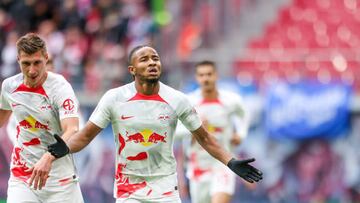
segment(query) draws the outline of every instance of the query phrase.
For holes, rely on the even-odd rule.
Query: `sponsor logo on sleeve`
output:
[[[75,108],[74,101],[71,99],[66,99],[63,103],[62,105],[65,110],[65,114],[73,114],[74,112],[74,106]]]

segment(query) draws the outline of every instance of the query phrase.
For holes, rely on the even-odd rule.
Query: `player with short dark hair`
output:
[[[197,141],[213,156],[229,167],[242,177],[252,182],[259,181],[262,177],[261,172],[243,161],[233,159],[232,155],[223,149],[216,139],[205,130],[197,113],[191,105],[184,94],[160,82],[161,68],[160,58],[156,50],[149,46],[134,47],[129,57],[130,59],[128,69],[133,76],[135,81],[120,87],[107,91],[98,104],[85,127],[71,138],[65,142],[59,138],[58,142],[49,146],[49,151],[58,158],[70,152],[77,152],[84,148],[96,135],[110,123],[112,124],[116,147],[116,170],[114,188],[114,196],[117,202],[181,202],[177,185],[176,162],[173,152],[174,133],[178,119],[182,122],[187,129],[192,132]]]
[[[206,60],[195,63],[195,77],[200,87],[187,95],[189,100],[199,114],[205,128],[211,134],[216,138],[218,143],[227,150],[231,151],[234,146],[239,144],[246,137],[248,129],[248,124],[249,116],[245,108],[241,97],[237,94],[217,87],[218,75],[215,62]],[[231,198],[235,191],[235,174],[230,170],[211,156],[196,142],[192,138],[191,142],[185,142],[185,150],[187,157],[187,176],[190,182],[190,189],[191,201],[194,203],[214,202],[221,203],[227,203],[231,201]],[[190,133],[180,124],[177,129],[177,135],[183,138]]]
[[[79,185],[74,163],[72,155],[68,154],[60,159],[55,159],[47,150],[47,146],[51,143],[55,142],[54,134],[62,134],[62,138],[66,140],[78,130],[78,103],[71,85],[60,75],[47,71],[46,65],[48,60],[48,56],[45,43],[39,36],[33,33],[28,33],[20,38],[17,42],[18,57],[21,73],[3,80],[0,101],[0,126],[3,126],[12,113],[15,118],[16,124],[16,138],[11,160],[10,172],[11,172],[8,184],[8,192],[7,203],[35,202],[66,202],[81,203],[83,200]]]

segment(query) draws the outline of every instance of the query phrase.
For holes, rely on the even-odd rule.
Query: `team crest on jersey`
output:
[[[52,110],[52,106],[50,105],[43,105],[39,108],[44,111],[47,110]]]
[[[171,122],[172,118],[173,117],[169,114],[166,114],[162,113],[158,115],[157,120],[161,122],[159,123],[165,124],[169,124]]]

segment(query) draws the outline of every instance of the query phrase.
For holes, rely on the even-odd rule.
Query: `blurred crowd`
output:
[[[180,64],[191,57],[192,51],[198,48],[216,48],[231,28],[230,19],[235,21],[241,11],[242,6],[250,6],[261,0],[234,0],[214,1],[192,0],[30,0],[1,0],[0,5],[0,81],[19,72],[15,43],[18,37],[29,31],[39,33],[47,43],[48,50],[54,63],[55,71],[65,76],[73,86],[77,94],[82,92],[88,95],[102,94],[105,90],[124,84],[132,79],[127,72],[127,53],[133,47],[139,44],[151,44],[159,50],[164,68],[164,82],[172,74],[178,77],[178,68],[190,68],[189,63]],[[360,158],[359,143],[360,121],[358,112],[352,112],[349,119],[350,126],[344,134],[335,139],[275,140],[268,136],[265,128],[263,99],[266,95],[266,90],[259,95],[259,89],[256,93],[245,96],[253,110],[253,123],[248,137],[237,151],[240,156],[253,156],[257,158],[256,165],[265,172],[263,183],[255,185],[248,185],[238,180],[236,196],[232,202],[297,202],[360,202]],[[78,162],[84,194],[88,202],[112,202],[113,156],[112,145],[111,129],[107,129],[87,150],[78,154]],[[272,67],[272,62],[266,61],[266,67],[259,62],[246,60],[236,66],[239,82],[244,82],[253,74],[259,78],[266,78],[273,73],[286,76],[289,70],[296,73],[306,69],[299,69],[295,66],[280,66],[284,69]],[[0,199],[6,196],[6,183],[8,176],[8,166],[11,150],[11,144],[3,127],[0,131],[0,195]],[[340,72],[356,81],[359,68],[350,64],[350,68],[336,73]],[[322,69],[333,70],[333,66],[314,68],[310,63],[309,74],[321,73]],[[82,113],[89,114],[94,106],[82,106]],[[182,195],[184,202],[189,199],[185,186],[183,186]],[[316,2],[343,2],[339,0],[317,0]],[[350,5],[356,4],[357,0],[343,0]],[[283,28],[280,24],[278,32],[282,32]],[[273,63],[278,66],[282,61]],[[302,0],[296,2],[314,2]],[[307,64],[304,60],[300,65]]]
[[[227,3],[222,1],[216,2],[186,0],[182,1],[168,0],[63,0],[5,0],[0,2],[0,80],[19,72],[16,60],[16,48],[15,44],[18,37],[28,32],[37,32],[47,43],[48,51],[53,59],[56,72],[65,76],[77,91],[83,91],[89,94],[98,94],[112,87],[118,86],[132,79],[127,73],[127,54],[132,47],[141,44],[151,44],[162,54],[165,78],[169,69],[175,69],[179,60],[188,58],[192,50],[200,46],[215,46],[215,42],[219,40],[224,33],[225,10],[231,8],[234,15],[238,13],[240,0],[232,0]]]
[[[47,43],[48,51],[53,59],[55,71],[63,75],[74,85],[75,89],[95,93],[122,84],[126,78],[126,54],[128,49],[138,44],[151,44],[153,36],[159,32],[150,13],[151,7],[150,1],[137,0],[133,1],[125,0],[118,1],[110,0],[93,1],[89,0],[67,0],[63,1],[57,0],[50,1],[40,0],[25,0],[23,1],[2,1],[0,11],[0,44],[1,60],[0,64],[1,80],[19,72],[16,57],[17,56],[15,43],[18,37],[29,31],[39,33]]]

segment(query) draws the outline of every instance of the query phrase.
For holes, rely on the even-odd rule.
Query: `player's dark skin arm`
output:
[[[78,132],[69,139],[66,142],[66,143],[69,148],[71,153],[73,153],[77,152],[81,150],[91,142],[102,129],[90,121],[88,121],[83,129]]]
[[[8,110],[0,109],[0,127],[4,127],[3,126],[8,120],[12,112],[13,111]]]
[[[207,132],[203,126],[201,126],[201,127],[194,131],[192,131],[192,133],[195,138],[200,145],[211,155],[226,165],[233,157],[230,153],[224,150],[222,146],[218,143],[215,137]]]
[[[191,132],[195,138],[200,145],[211,155],[226,165],[235,173],[247,181],[251,183],[256,182],[262,179],[262,172],[250,165],[251,162],[255,161],[255,159],[237,160],[227,151],[218,143],[214,136],[210,134],[205,130],[203,126],[194,131]]]

